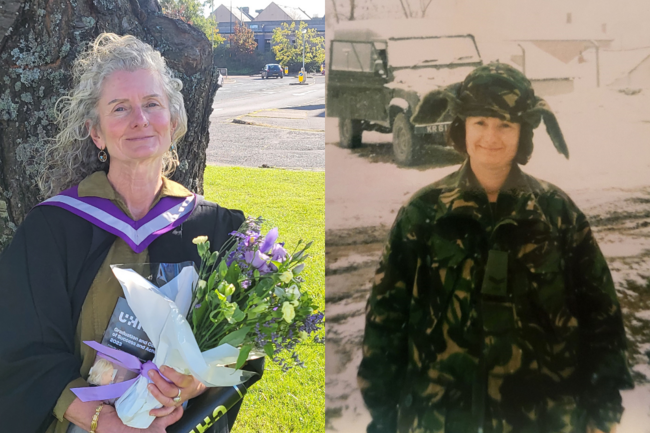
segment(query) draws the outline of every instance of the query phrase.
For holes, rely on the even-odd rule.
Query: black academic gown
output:
[[[116,236],[65,210],[52,206],[38,206],[29,213],[17,231],[11,243],[0,257],[0,372],[0,432],[44,432],[54,418],[52,411],[61,393],[68,383],[80,376],[81,361],[74,355],[76,327],[86,295]],[[148,248],[150,263],[175,263],[191,260],[198,264],[200,260],[196,246],[190,241],[197,236],[208,235],[212,249],[217,250],[244,221],[242,211],[232,211],[199,198],[195,210],[183,224],[153,241]],[[211,431],[217,433],[227,433],[231,428],[240,406],[240,402],[215,424]],[[252,368],[261,374],[264,360],[252,363]],[[257,375],[247,386],[261,377]]]

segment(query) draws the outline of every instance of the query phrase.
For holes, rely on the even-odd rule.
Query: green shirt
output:
[[[48,428],[45,433],[66,433],[69,423],[64,417],[64,413],[73,401],[77,398],[70,390],[72,388],[90,386],[86,380],[95,359],[96,351],[81,343],[84,341],[92,340],[100,342],[106,329],[118,299],[124,296],[122,288],[110,269],[110,264],[141,263],[148,262],[148,249],[137,255],[120,237],[117,237],[92,284],[84,302],[76,330],[75,347],[75,354],[82,362],[80,371],[81,377],[69,383],[57,402],[54,409],[54,414],[57,419]],[[128,217],[133,219],[122,197],[113,189],[104,172],[100,171],[94,173],[86,178],[79,184],[78,193],[81,198],[91,196],[109,199],[125,213]],[[163,197],[187,197],[192,193],[181,185],[163,177],[163,186],[153,201],[151,208]]]

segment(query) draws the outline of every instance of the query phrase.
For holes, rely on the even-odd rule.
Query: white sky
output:
[[[646,0],[465,0],[433,0],[426,12],[426,19],[436,22],[461,24],[483,40],[490,36],[503,39],[525,39],[533,35],[552,35],[556,31],[556,37],[572,29],[575,34],[590,38],[602,36],[614,40],[613,48],[620,49],[650,46],[650,1]],[[376,18],[388,18],[405,19],[400,0],[356,0],[355,16],[357,20]],[[350,12],[350,0],[327,0],[328,14],[328,23],[331,27],[336,24],[333,2],[341,20],[346,20]],[[415,16],[420,16],[420,4],[427,4],[428,0],[402,0],[404,4],[408,4]],[[571,14],[572,22],[567,24],[567,14]]]
[[[325,0],[278,0],[274,2],[279,5],[293,7],[299,7],[310,16],[314,16],[323,17],[325,13]],[[249,7],[249,13],[256,15],[255,10],[260,9],[265,9],[273,0],[232,0],[232,8],[241,7]],[[222,4],[227,7],[230,7],[231,3],[229,0],[214,0],[214,5],[215,9]],[[209,7],[205,7],[204,11],[207,15],[209,12]]]

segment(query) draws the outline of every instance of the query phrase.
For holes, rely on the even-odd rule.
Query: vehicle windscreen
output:
[[[478,62],[480,58],[473,40],[469,37],[439,37],[435,38],[388,40],[387,52],[389,65],[394,68],[415,67],[426,67],[439,65],[458,64]]]
[[[281,69],[279,65],[269,65],[269,70],[276,71],[281,71]]]

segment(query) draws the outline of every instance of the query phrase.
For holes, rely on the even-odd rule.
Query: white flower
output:
[[[192,240],[192,243],[196,245],[202,244],[208,241],[208,236],[198,236]]]
[[[295,311],[293,306],[288,302],[284,302],[282,308],[283,318],[287,323],[291,323],[295,316]]]
[[[287,271],[279,275],[279,279],[284,283],[287,283],[291,281],[293,277],[293,273],[291,271]]]
[[[293,284],[295,285],[293,285],[286,289],[286,295],[288,299],[292,300],[296,300],[300,298],[301,294],[299,290],[297,285]]]

